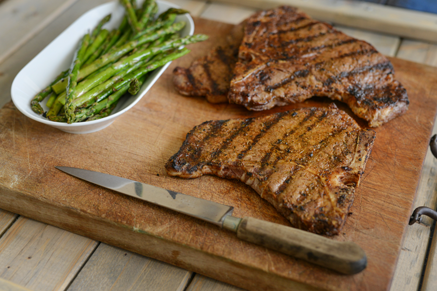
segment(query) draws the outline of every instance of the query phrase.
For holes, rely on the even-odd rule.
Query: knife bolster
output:
[[[236,217],[229,215],[228,215],[224,217],[222,227],[233,232],[237,232],[237,230],[242,220],[241,218]]]

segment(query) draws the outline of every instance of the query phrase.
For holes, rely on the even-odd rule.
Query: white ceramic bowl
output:
[[[113,2],[101,5],[89,11],[83,15],[72,24],[43,50],[18,73],[13,82],[11,92],[13,102],[20,112],[34,120],[49,125],[66,132],[79,134],[95,132],[108,126],[118,117],[134,106],[146,93],[163,73],[170,63],[156,70],[148,76],[139,93],[135,96],[126,96],[121,99],[113,112],[110,116],[97,120],[70,124],[51,121],[33,112],[30,106],[30,102],[35,95],[50,84],[59,73],[69,67],[75,50],[80,39],[86,33],[92,30],[103,17],[111,12],[112,16],[111,21],[105,24],[104,28],[110,29],[117,28],[124,14],[124,8],[117,2]],[[186,25],[181,32],[181,36],[193,35],[194,29],[194,24],[192,18],[187,14],[177,16],[176,21],[185,21]],[[159,8],[158,14],[172,7],[179,8],[175,5],[162,1],[157,1]],[[48,98],[41,103],[44,110],[49,110],[45,105]]]

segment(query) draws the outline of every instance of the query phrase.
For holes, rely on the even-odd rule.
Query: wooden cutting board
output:
[[[26,118],[10,103],[0,110],[0,208],[45,222],[88,237],[170,263],[243,288],[255,290],[310,290],[318,288],[332,290],[385,290],[389,288],[404,232],[408,221],[437,108],[437,69],[397,59],[392,59],[397,77],[407,89],[411,104],[406,114],[377,129],[376,141],[349,217],[341,235],[331,238],[342,241],[352,241],[364,248],[368,258],[368,268],[361,273],[353,276],[342,275],[249,243],[240,241],[231,233],[209,224],[81,181],[56,170],[54,166],[68,166],[88,169],[132,179],[221,203],[234,206],[236,217],[249,216],[285,225],[290,224],[249,187],[242,183],[209,176],[189,180],[167,177],[164,167],[165,163],[180,147],[188,131],[196,125],[208,120],[258,116],[299,107],[316,106],[328,106],[331,101],[320,98],[291,106],[278,108],[265,112],[250,112],[239,106],[227,104],[211,105],[201,98],[182,97],[172,87],[172,70],[177,65],[188,66],[193,59],[204,54],[232,29],[231,25],[196,18],[196,33],[205,33],[211,36],[207,42],[191,45],[192,52],[181,60],[175,61],[148,93],[136,106],[106,129],[92,134],[78,135],[68,134]],[[337,105],[350,112],[344,105]]]

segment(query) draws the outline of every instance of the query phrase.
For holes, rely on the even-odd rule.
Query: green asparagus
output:
[[[51,107],[55,100],[56,100],[57,96],[53,91],[46,103],[46,105],[49,109]]]
[[[157,6],[156,2],[153,0],[145,0],[142,8],[143,12],[138,22],[141,30],[145,27],[146,27],[147,23],[149,23],[153,15],[155,10],[156,10]]]
[[[93,39],[91,43],[87,49],[83,58],[83,60],[82,64],[85,64],[87,61],[91,56],[101,45],[106,39],[109,33],[108,30],[104,29],[102,30],[101,30],[99,34]]]
[[[118,41],[120,37],[120,33],[121,33],[119,29],[115,29],[117,30],[114,30],[111,36],[109,41],[106,45],[102,52],[98,57],[107,53],[111,48],[115,46],[116,42]]]
[[[140,29],[137,18],[135,12],[134,8],[132,6],[131,2],[128,0],[120,0],[121,4],[125,7],[128,21],[130,25],[132,30],[137,33],[138,31],[139,33]]]
[[[91,34],[90,39],[92,41],[99,35],[104,24],[105,24],[110,21],[111,17],[111,14],[110,14],[106,16],[97,24],[97,25],[93,30]]]
[[[158,19],[165,19],[171,14],[177,14],[175,15],[186,14],[190,12],[188,11],[183,9],[175,8],[169,8],[169,9],[158,16]]]
[[[147,34],[136,40],[131,41],[114,51],[108,53],[102,56],[89,65],[82,68],[80,72],[78,77],[78,81],[83,79],[98,69],[120,58],[124,55],[131,51],[135,48],[145,43],[151,42],[159,38],[164,35],[174,33],[180,30],[184,27],[185,23],[183,22],[179,22],[172,25],[171,27],[154,32],[156,33]],[[65,89],[65,82],[58,82],[52,86],[53,91],[54,91],[58,94],[62,93]],[[193,36],[188,37],[193,40],[196,38]],[[192,43],[189,40],[188,43]]]
[[[109,108],[103,110],[98,114],[94,115],[87,120],[87,121],[91,121],[96,120],[109,116],[116,107],[118,102],[118,100],[112,104]]]
[[[144,66],[139,68],[134,71],[130,70],[129,74],[118,80],[118,81],[111,84],[106,84],[112,86],[106,86],[106,90],[102,90],[100,97],[95,95],[97,91],[90,93],[91,91],[75,100],[77,108],[87,102],[90,102],[94,100],[100,101],[105,98],[111,94],[112,90],[120,90],[125,84],[130,84],[131,80],[135,79],[139,79],[149,72],[155,70],[155,69],[164,65],[169,62],[178,58],[188,53],[190,51],[186,49],[181,50],[167,55],[161,56],[151,61]],[[95,100],[93,98],[96,96]],[[104,86],[100,87],[103,88]]]
[[[133,37],[134,40],[139,38],[146,34],[148,34],[156,30],[167,26],[173,24],[175,20],[177,15],[175,14],[170,14],[166,19],[160,20],[155,21],[155,22],[138,33]]]
[[[77,78],[81,64],[84,59],[90,37],[87,33],[82,39],[76,52],[71,65],[70,72],[68,79],[68,84],[66,92],[66,102],[64,108],[67,118],[67,119],[70,124],[73,120],[75,107],[72,103],[76,96],[75,92],[77,83]]]
[[[41,91],[32,99],[31,103],[31,107],[34,112],[38,114],[42,114],[44,111],[39,102],[41,102],[48,96],[52,93],[52,91],[51,86],[63,78],[67,77],[70,70],[66,70],[57,76],[55,80],[47,87],[45,88]],[[54,99],[57,96],[53,94],[52,95]]]
[[[99,102],[88,108],[83,109],[79,111],[76,115],[76,122],[79,122],[91,117],[95,114],[100,112],[102,110],[110,106],[115,102],[119,100],[128,90],[129,89],[129,85],[128,83],[123,86],[117,91],[112,94],[107,98],[100,102]]]

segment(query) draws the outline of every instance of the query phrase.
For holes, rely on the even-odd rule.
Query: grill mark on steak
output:
[[[206,164],[210,164],[212,160],[221,154],[223,150],[227,148],[238,135],[248,130],[250,125],[254,122],[255,118],[249,118],[247,119],[241,123],[240,127],[236,129],[234,133],[232,133],[230,137],[225,139],[218,150],[214,152],[211,156],[210,160],[206,162]]]
[[[283,137],[287,135],[293,134],[297,129],[302,128],[302,125],[312,118],[315,114],[315,110],[310,110],[310,113],[306,116],[294,127],[286,133],[285,133]],[[277,139],[276,142],[275,142],[261,159],[260,162],[261,168],[262,166],[261,170],[267,166],[268,166],[267,162],[269,159],[276,145]]]
[[[316,111],[311,111],[311,113],[306,117],[296,126],[284,134],[281,138],[276,140],[273,145],[263,158],[262,158],[260,163],[261,167],[259,172],[262,174],[264,173],[266,169],[273,168],[275,167],[280,158],[284,158],[289,154],[285,152],[283,156],[278,155],[279,146],[282,142],[284,140],[288,137],[294,134],[298,131],[305,131],[299,135],[298,138],[302,138],[306,134],[312,130],[316,124],[324,119],[327,115],[322,113],[320,116],[315,116]],[[271,157],[273,153],[277,156],[273,162],[269,163]],[[270,176],[271,172],[270,174],[266,174],[262,180],[267,180]],[[310,121],[308,125],[304,124]]]
[[[209,66],[207,62],[205,62],[204,64],[203,62],[203,67],[206,74],[211,85],[213,95],[214,94],[219,94],[219,91],[218,86],[216,82],[212,77],[210,71]]]
[[[319,33],[319,34],[309,36],[300,38],[294,39],[287,41],[283,41],[279,44],[283,47],[285,47],[293,44],[302,43],[306,43],[318,38],[325,36],[330,33],[334,34],[338,34],[341,32],[337,31],[329,30],[328,31]]]
[[[375,71],[376,70],[383,71],[388,69],[391,70],[392,66],[390,62],[383,62],[385,63],[380,63],[368,66],[364,66],[356,69],[352,71],[346,71],[342,72],[336,76],[330,77],[323,82],[323,86],[329,87],[334,83],[338,82],[341,78],[347,78],[351,76]],[[272,92],[277,89],[280,88],[298,78],[304,78],[308,76],[310,72],[307,68],[306,70],[299,70],[292,74],[289,78],[285,78],[281,80],[281,82],[271,85],[266,86],[264,90],[266,92]],[[348,57],[355,54],[349,53],[334,59],[338,59],[344,57]],[[366,96],[365,92],[361,92],[360,96]],[[312,66],[317,70],[325,69],[323,68],[317,69],[316,65]],[[358,94],[354,92],[354,96],[358,96]],[[317,64],[322,64],[327,62],[321,62]],[[358,55],[362,53],[358,53],[354,55]]]
[[[251,150],[261,139],[264,136],[268,133],[271,127],[272,127],[280,121],[282,117],[288,113],[286,112],[280,112],[282,113],[277,113],[274,119],[268,122],[264,123],[264,130],[261,130],[250,143],[249,143],[247,148],[239,153],[237,156],[238,159],[243,159],[247,152]]]
[[[269,33],[272,35],[279,34],[285,34],[291,32],[295,32],[303,29],[308,28],[320,23],[321,22],[310,22],[302,26],[297,27],[293,27],[287,30],[281,30],[274,32]],[[304,17],[303,17],[300,19],[308,19]]]
[[[228,97],[229,102],[243,105],[250,110],[266,110],[276,106],[282,106],[297,102],[301,102],[313,96],[327,97],[347,103],[355,114],[367,120],[372,127],[376,127],[404,113],[408,108],[409,101],[406,91],[394,77],[394,71],[388,59],[376,51],[374,47],[364,41],[358,40],[346,35],[327,24],[315,21],[300,11],[282,6],[265,12],[256,13],[246,20],[247,26],[256,21],[256,30],[246,31],[240,48],[238,61],[234,69],[234,75],[231,81]],[[304,72],[308,70],[297,83],[295,76],[285,72]],[[287,25],[287,18],[293,20],[298,18],[302,21],[300,25]]]
[[[219,127],[218,121],[210,121],[195,127],[187,136],[180,150],[165,164],[169,175],[190,178],[198,177],[207,174],[216,175],[223,178],[238,179],[252,187],[261,197],[269,202],[282,214],[288,218],[293,226],[318,233],[331,235],[339,233],[347,217],[348,211],[353,201],[354,191],[362,174],[375,137],[374,131],[361,129],[352,118],[334,106],[328,108],[306,108],[249,119],[237,119],[226,121],[226,126]],[[260,171],[261,160],[272,146],[276,146],[270,160],[276,164],[268,167],[264,173]],[[198,165],[195,171],[187,167],[187,163],[191,165]],[[274,123],[267,131],[265,125]],[[316,121],[314,128],[307,128]],[[256,146],[249,146],[257,139]],[[173,165],[186,165],[177,168]],[[238,156],[245,151],[244,157]],[[260,136],[264,127],[264,135]],[[306,123],[301,123],[306,117]],[[198,155],[201,148],[202,154]]]
[[[279,195],[285,191],[288,186],[290,182],[292,177],[298,172],[306,169],[305,168],[305,167],[311,160],[316,158],[318,153],[322,150],[330,145],[328,141],[333,139],[336,136],[341,133],[346,129],[342,128],[339,128],[341,129],[335,131],[330,135],[329,135],[323,139],[320,143],[322,146],[313,151],[307,156],[303,156],[303,162],[299,163],[295,160],[293,161],[296,165],[296,167],[290,173],[284,181],[278,188],[275,192],[276,195]]]
[[[190,69],[186,70],[187,74],[187,78],[188,78],[190,84],[193,88],[195,91],[197,88],[196,81],[192,74]]]
[[[203,138],[202,143],[206,143],[210,139],[216,135],[223,126],[229,122],[229,120],[220,120],[212,124],[212,128],[210,132]],[[201,156],[203,148],[196,148],[192,151],[194,152],[191,156],[193,160],[197,159]],[[197,171],[199,164],[186,168],[189,173],[194,173],[192,172]]]

